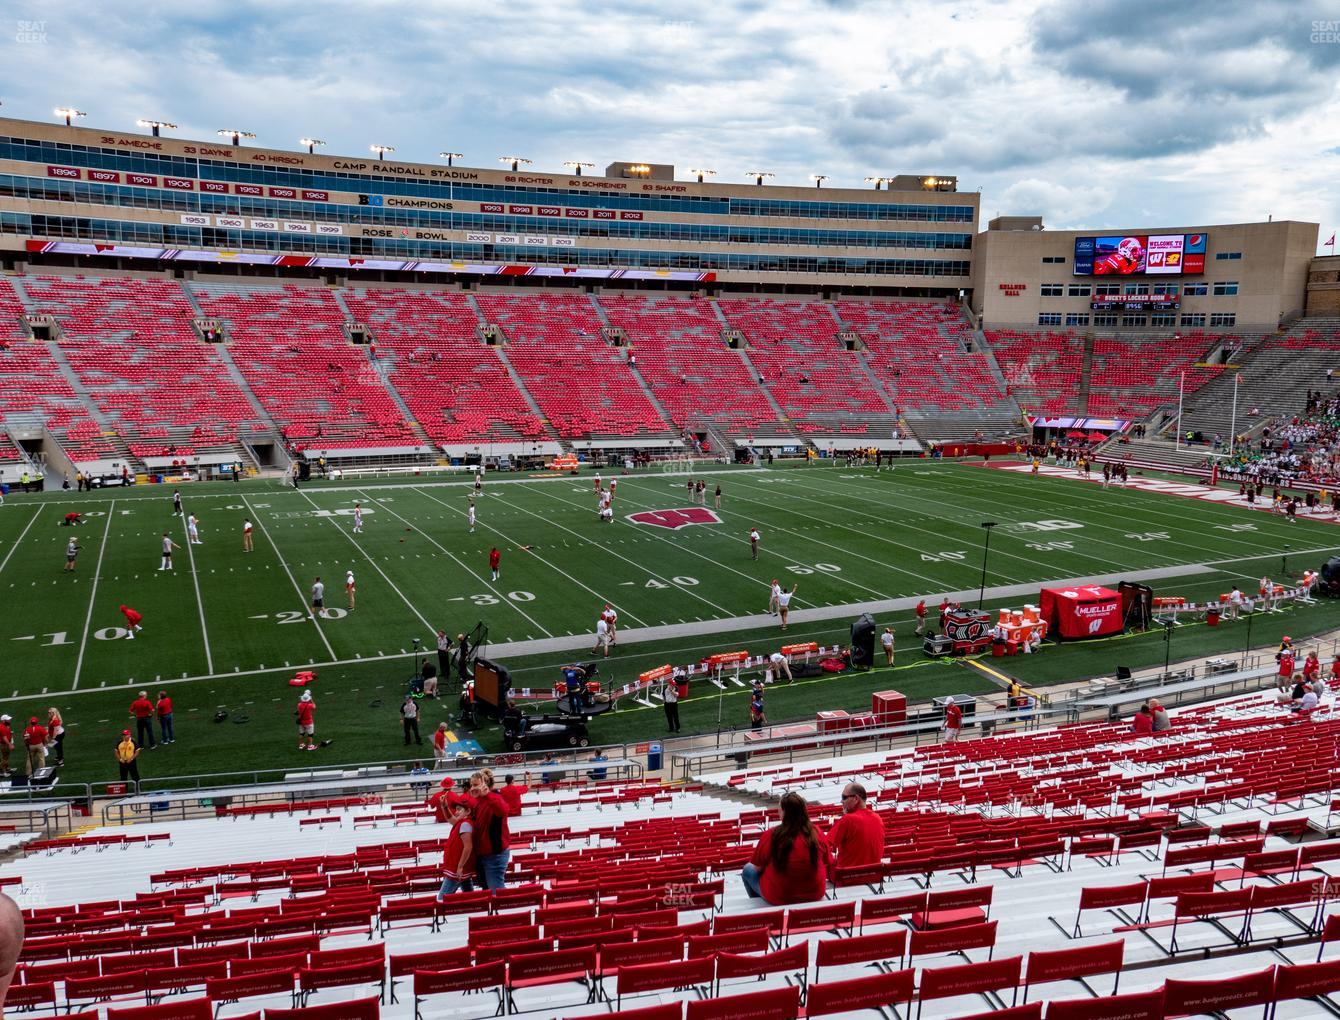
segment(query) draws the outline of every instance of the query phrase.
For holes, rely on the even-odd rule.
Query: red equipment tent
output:
[[[1049,623],[1048,635],[1061,639],[1093,638],[1122,632],[1123,626],[1120,595],[1115,591],[1100,586],[1063,587],[1041,589],[1041,616]]]

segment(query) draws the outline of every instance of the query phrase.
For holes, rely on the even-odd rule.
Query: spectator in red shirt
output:
[[[11,724],[12,718],[9,714],[0,715],[0,773],[8,774],[10,770],[10,757],[14,747],[14,738]]]
[[[450,815],[447,805],[447,801],[454,786],[454,780],[450,777],[446,777],[441,781],[439,790],[428,797],[426,803],[434,809],[437,821],[445,823],[450,821]]]
[[[878,864],[882,861],[884,846],[884,826],[880,819],[867,805],[867,790],[859,783],[848,783],[842,793],[843,816],[830,829],[827,838],[833,852],[835,867],[850,867]]]
[[[434,752],[434,768],[445,767],[448,729],[448,722],[442,721],[432,736],[432,741]]]
[[[944,708],[944,722],[945,742],[954,742],[958,740],[961,732],[963,710],[956,702],[949,702]]]
[[[744,865],[741,878],[750,897],[760,897],[773,906],[822,900],[826,889],[829,848],[823,836],[810,822],[805,800],[792,791],[782,797],[780,805],[780,824],[764,834],[756,845],[750,862]]]
[[[23,733],[26,752],[26,774],[30,776],[36,771],[44,767],[46,755],[46,746],[48,735],[46,727],[42,726],[37,717],[32,717],[28,726]]]
[[[1331,668],[1332,679],[1340,682],[1340,653],[1335,655]]]
[[[0,1007],[2,1007],[13,979],[17,961],[24,941],[25,925],[22,913],[17,904],[7,896],[0,894]]]
[[[173,703],[166,691],[159,691],[155,709],[161,732],[161,740],[164,745],[175,743],[175,733],[173,725]]]
[[[130,715],[134,717],[136,722],[136,730],[135,741],[139,746],[152,748],[156,746],[152,723],[155,710],[154,704],[148,700],[147,691],[141,691],[136,700],[132,702],[129,708]]]
[[[317,750],[314,734],[315,730],[314,723],[315,707],[310,691],[304,691],[295,710],[299,737],[298,750]]]
[[[521,796],[530,790],[528,786],[515,784],[513,775],[504,775],[504,786],[499,789],[499,794],[506,803],[508,807],[510,817],[520,816],[521,811]]]
[[[1133,718],[1131,728],[1132,732],[1138,735],[1148,735],[1153,733],[1154,725],[1154,717],[1148,704],[1143,704]]]
[[[510,835],[508,825],[509,810],[507,802],[494,790],[494,776],[487,768],[480,773],[481,784],[481,795],[476,798],[474,810],[474,843],[480,870],[485,888],[492,890],[503,888],[505,884],[505,874],[510,855]]]
[[[474,832],[475,824],[472,818],[472,801],[468,796],[448,793],[443,800],[452,825],[443,855],[444,881],[436,897],[437,902],[441,903],[446,896],[458,891],[473,892],[473,880],[476,870],[476,861]]]

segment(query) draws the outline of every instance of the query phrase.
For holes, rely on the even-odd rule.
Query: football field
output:
[[[184,513],[197,515],[202,544],[188,544],[185,517],[172,514],[171,486],[146,486],[116,492],[10,497],[0,512],[0,646],[8,653],[0,697],[57,703],[78,719],[86,697],[117,706],[141,687],[172,686],[174,699],[204,713],[250,689],[288,709],[285,681],[296,668],[316,668],[324,692],[346,677],[388,677],[390,705],[399,703],[393,682],[411,672],[415,637],[431,652],[439,626],[453,635],[486,624],[490,656],[528,672],[517,685],[548,687],[555,664],[589,654],[596,617],[607,601],[619,614],[619,645],[603,672],[622,683],[658,662],[694,661],[708,650],[744,647],[759,655],[782,643],[775,618],[765,616],[771,580],[795,586],[791,632],[841,631],[864,605],[899,633],[899,664],[921,658],[911,639],[911,603],[924,596],[933,610],[944,593],[976,593],[982,581],[984,522],[994,521],[985,580],[988,601],[1016,606],[1035,600],[1040,581],[1141,579],[1160,593],[1202,598],[1317,565],[1340,548],[1338,526],[1176,496],[957,463],[913,460],[881,472],[825,464],[772,470],[701,468],[708,504],[693,503],[682,475],[619,474],[612,525],[598,520],[593,472],[555,478],[490,475],[478,499],[476,529],[468,528],[469,480],[315,481],[300,490],[260,483],[183,486]],[[119,606],[143,613],[143,631],[129,641]],[[159,570],[163,532],[177,543],[172,571]],[[310,589],[318,576],[325,585],[325,611],[310,612]],[[62,570],[70,537],[81,546],[73,574]],[[254,552],[243,552],[243,519],[254,521]],[[1335,620],[1333,603],[1318,608],[1317,630]],[[121,721],[117,711],[97,711],[110,734]],[[356,607],[346,601],[347,571],[356,575]],[[489,552],[501,552],[500,579],[491,579]],[[72,530],[60,522],[74,509],[86,523]],[[761,532],[757,560],[751,558],[749,531]],[[353,533],[355,503],[363,508],[364,530]]]

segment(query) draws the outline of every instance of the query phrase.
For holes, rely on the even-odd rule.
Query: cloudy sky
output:
[[[941,0],[677,0],[673,3],[391,0],[241,0],[127,4],[15,0],[11,26],[0,20],[4,114],[49,120],[53,106],[71,104],[88,112],[86,126],[131,128],[139,116],[174,121],[179,136],[209,137],[222,126],[253,130],[258,144],[293,149],[303,134],[324,138],[330,154],[365,154],[370,143],[395,145],[397,158],[432,161],[441,149],[462,151],[467,165],[492,166],[502,153],[530,157],[536,169],[559,169],[563,160],[636,160],[717,169],[721,180],[743,180],[747,169],[772,170],[780,183],[808,183],[809,173],[828,173],[832,185],[862,187],[866,175],[956,174],[962,189],[981,189],[983,219],[999,214],[1041,214],[1049,227],[1128,227],[1292,219],[1320,222],[1323,242],[1340,222],[1340,3],[1136,0]]]

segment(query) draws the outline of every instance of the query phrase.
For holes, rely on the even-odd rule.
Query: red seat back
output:
[[[1164,986],[1164,1015],[1169,1017],[1207,1013],[1217,1013],[1232,1009],[1265,1004],[1270,1001],[1273,994],[1274,966],[1263,970],[1240,975],[1197,980],[1167,979]]]
[[[377,996],[371,997],[293,1009],[265,1009],[264,1014],[265,1020],[380,1020],[380,1004]]]
[[[795,1020],[800,1010],[800,988],[796,986],[787,987],[746,994],[702,1000],[688,1001],[685,1020],[739,1020],[746,1017],[750,1020]]]
[[[207,997],[148,1006],[107,1010],[107,1020],[212,1020],[213,1012],[213,1004]]]
[[[810,1017],[860,1010],[878,1009],[910,1002],[914,993],[914,969],[897,971],[841,981],[809,985],[806,999],[806,1015]]]
[[[799,944],[774,952],[755,955],[745,955],[722,953],[717,956],[717,980],[734,978],[763,976],[767,974],[796,971],[805,972],[808,968],[808,943]]]
[[[922,970],[919,996],[921,1000],[926,1000],[973,994],[1018,986],[1023,958],[1016,956],[986,962],[939,968],[926,968]]]
[[[1163,987],[1159,987],[1145,992],[1106,997],[1051,1001],[1047,1007],[1048,1020],[1162,1020],[1164,1005]]]
[[[840,939],[826,939],[818,942],[816,952],[816,968],[859,963],[900,960],[905,952],[908,934],[905,929]]]
[[[1120,939],[1110,942],[1053,951],[1037,951],[1028,953],[1026,973],[1024,981],[1025,986],[1054,981],[1066,980],[1089,975],[1109,973],[1120,971],[1123,965],[1125,941]]]

